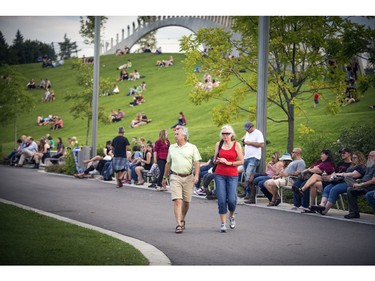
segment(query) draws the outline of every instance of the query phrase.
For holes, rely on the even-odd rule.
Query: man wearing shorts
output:
[[[127,138],[125,137],[124,136],[125,130],[123,127],[119,127],[118,130],[118,134],[112,141],[112,150],[114,155],[112,161],[113,168],[117,182],[117,188],[121,188],[123,186],[122,181],[126,171],[129,169],[129,165],[127,157],[127,152],[130,148],[130,144]]]
[[[198,182],[199,178],[201,156],[196,146],[188,142],[188,128],[181,126],[177,126],[175,132],[175,144],[170,145],[162,183],[163,188],[166,189],[166,181],[170,173],[170,180],[171,198],[174,203],[173,205],[174,213],[177,224],[175,229],[175,233],[182,233],[185,228],[185,218],[189,208],[189,205],[191,201],[194,188],[194,184]],[[193,166],[194,168],[194,175],[193,172]]]
[[[256,192],[255,186],[252,184],[255,174],[260,163],[261,156],[262,152],[262,148],[264,145],[264,138],[262,132],[255,128],[252,122],[248,121],[244,123],[244,129],[246,133],[243,139],[244,149],[244,169],[246,176],[246,188],[248,195],[244,198],[247,199],[244,203],[251,204],[255,204],[255,200]]]

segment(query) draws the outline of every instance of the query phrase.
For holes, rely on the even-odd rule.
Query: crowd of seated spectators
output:
[[[56,145],[54,140],[50,134],[46,134],[48,135],[43,136],[36,142],[33,137],[24,135],[22,135],[20,139],[17,140],[17,147],[3,160],[6,160],[10,166],[21,167],[26,163],[34,164],[33,168],[37,169],[41,163],[44,164],[46,159],[51,157],[51,149],[54,149]],[[58,143],[62,143],[61,138],[58,138],[58,142],[57,149],[61,148],[61,145]],[[56,155],[59,153],[57,151]]]

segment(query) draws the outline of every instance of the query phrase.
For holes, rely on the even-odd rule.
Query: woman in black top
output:
[[[135,170],[136,173],[138,177],[138,182],[135,184],[138,185],[143,185],[144,183],[144,181],[142,175],[142,171],[145,170],[150,170],[153,163],[153,148],[152,144],[147,144],[146,152],[143,156],[143,158],[141,161],[141,165],[136,167]]]

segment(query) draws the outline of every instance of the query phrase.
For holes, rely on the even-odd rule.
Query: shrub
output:
[[[348,147],[352,149],[352,150],[356,150],[360,151],[366,155],[375,148],[375,125],[368,127],[370,126],[357,125],[359,126],[354,126],[346,128],[341,130],[340,136],[337,142],[341,148]]]
[[[323,149],[327,149],[331,150],[337,163],[341,157],[338,152],[341,148],[337,142],[329,139],[324,135],[312,133],[305,136],[301,142],[302,144],[303,158],[305,161],[307,167],[308,167],[315,162],[320,159],[320,154]]]
[[[72,151],[71,151],[67,153],[64,160],[63,169],[63,173],[68,175],[72,175],[75,174],[76,170],[75,165],[74,156]]]

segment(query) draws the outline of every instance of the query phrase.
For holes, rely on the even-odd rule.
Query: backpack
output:
[[[102,171],[103,180],[106,181],[112,181],[113,170],[112,161],[109,161],[105,163],[103,168]]]

